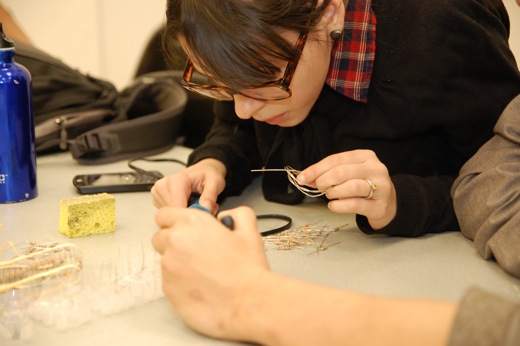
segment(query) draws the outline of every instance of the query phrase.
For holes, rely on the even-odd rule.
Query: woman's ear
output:
[[[320,26],[324,28],[329,34],[329,35],[334,42],[341,37],[343,31],[344,25],[345,7],[347,6],[343,0],[331,0],[327,5],[320,20]],[[322,4],[323,0],[318,1],[318,5]]]

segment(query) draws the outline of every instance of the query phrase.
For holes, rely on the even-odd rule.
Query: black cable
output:
[[[137,158],[129,161],[128,162],[128,166],[134,170],[141,174],[148,175],[156,176],[159,180],[163,176],[157,177],[154,171],[147,171],[138,167],[132,164],[136,161],[158,162],[172,162],[180,164],[184,166],[188,166],[185,162],[175,159],[166,159],[168,158],[160,159],[159,159]]]
[[[275,234],[283,231],[289,229],[292,224],[292,220],[293,219],[288,216],[279,214],[264,214],[260,215],[257,215],[257,220],[268,219],[272,219],[286,221],[286,224],[285,224],[280,227],[272,229],[267,231],[261,232],[262,237]]]

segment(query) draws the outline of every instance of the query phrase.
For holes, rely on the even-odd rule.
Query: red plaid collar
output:
[[[376,18],[371,6],[372,0],[349,0],[346,8],[344,28],[342,39],[338,41],[333,49],[329,71],[327,76],[326,83],[334,89],[344,95],[357,101],[367,103],[369,85],[372,73],[376,47]]]

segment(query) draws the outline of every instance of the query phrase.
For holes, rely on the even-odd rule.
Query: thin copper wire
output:
[[[293,185],[300,191],[307,196],[312,197],[319,197],[327,193],[326,191],[322,191],[316,188],[313,188],[306,185],[300,184],[297,180],[297,176],[302,172],[289,166],[286,166],[282,169],[254,169],[250,172],[276,172],[285,171],[287,174],[289,182]]]
[[[339,230],[339,228],[331,228],[327,226],[322,226],[306,224],[294,230],[288,230],[272,235],[266,236],[264,239],[266,246],[279,250],[284,250],[301,249],[309,247],[316,249],[308,254],[318,253],[326,250],[330,247],[339,243],[325,244],[325,241],[331,232],[335,232]]]

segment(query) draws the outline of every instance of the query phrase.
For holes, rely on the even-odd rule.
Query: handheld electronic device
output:
[[[90,174],[78,175],[73,178],[73,183],[80,194],[108,193],[148,191],[152,188],[155,182],[163,177],[162,173],[154,171],[139,172],[135,171],[133,172],[107,173],[101,174]]]

